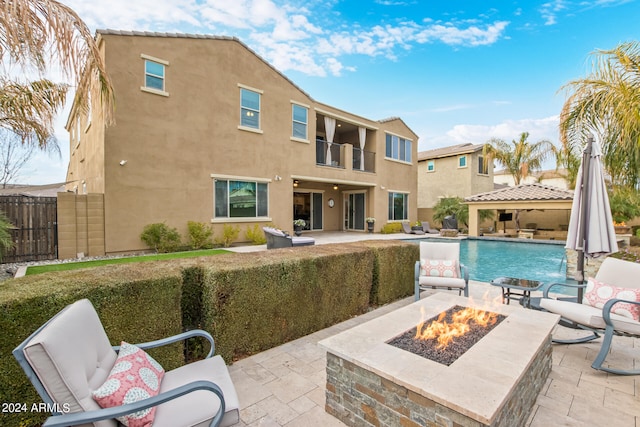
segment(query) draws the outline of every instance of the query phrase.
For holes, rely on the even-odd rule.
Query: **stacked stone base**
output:
[[[551,370],[551,337],[538,352],[510,394],[505,399],[498,414],[494,414],[490,422],[486,423],[462,414],[457,411],[406,388],[330,353],[327,353],[327,372],[326,411],[348,425],[355,427],[378,427],[382,426],[397,427],[442,426],[452,427],[461,426],[484,426],[507,427],[524,426],[539,394]]]

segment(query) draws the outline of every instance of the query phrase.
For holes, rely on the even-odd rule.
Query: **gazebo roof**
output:
[[[574,195],[573,191],[564,190],[553,186],[537,183],[523,184],[513,187],[508,187],[492,191],[473,195],[465,198],[464,201],[468,203],[499,202],[554,201],[572,200]]]

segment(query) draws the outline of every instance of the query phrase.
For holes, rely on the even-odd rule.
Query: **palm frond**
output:
[[[10,62],[26,67],[34,67],[40,72],[44,71],[49,60],[56,62],[67,76],[75,80],[76,100],[85,110],[87,107],[88,93],[93,83],[100,87],[104,117],[108,124],[113,122],[114,100],[113,88],[98,46],[89,29],[79,16],[69,7],[55,0],[0,0],[0,56]]]

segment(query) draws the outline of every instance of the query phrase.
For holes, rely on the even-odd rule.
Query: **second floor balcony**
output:
[[[316,164],[326,166],[344,169],[355,170],[372,173],[375,172],[375,152],[364,150],[355,147],[350,144],[329,143],[323,140],[316,140]],[[350,150],[352,155],[347,155],[346,150]]]

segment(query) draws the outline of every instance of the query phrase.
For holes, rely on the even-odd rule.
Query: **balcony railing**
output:
[[[345,168],[343,160],[343,152],[341,144],[333,143],[329,144],[328,142],[321,140],[316,140],[316,164],[321,165],[339,168]]]
[[[345,152],[345,148],[350,146],[346,144],[342,144],[332,143],[329,150],[329,143],[323,140],[316,140],[316,164],[324,166],[346,169],[347,164],[350,160]],[[371,173],[375,172],[375,152],[364,150],[353,146],[352,150],[351,169]]]
[[[353,169],[371,173],[375,172],[375,152],[360,149],[360,148],[353,147]]]

